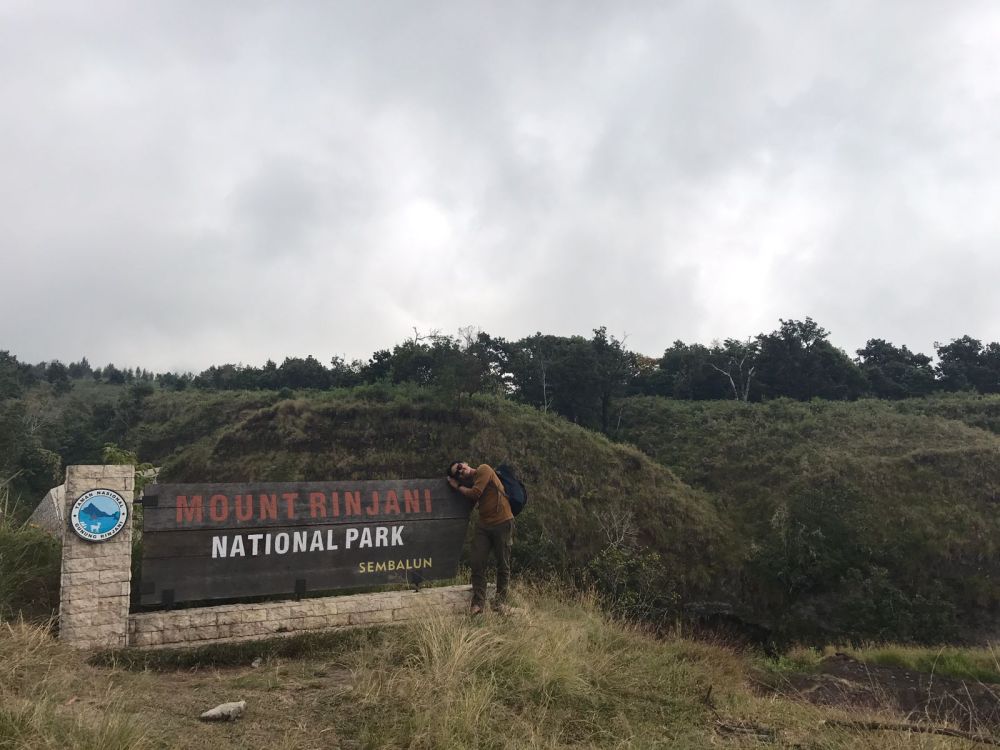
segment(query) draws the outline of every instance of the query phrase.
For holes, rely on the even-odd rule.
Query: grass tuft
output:
[[[860,648],[845,648],[841,650],[859,661],[885,666],[893,666],[955,678],[995,684],[1000,683],[1000,648],[994,645],[978,648],[966,648],[951,646],[942,646],[934,648],[893,644],[867,646]]]
[[[320,747],[429,748],[605,748],[806,747],[833,750],[969,747],[963,740],[898,731],[866,732],[822,723],[826,720],[875,719],[900,721],[898,715],[810,705],[793,696],[757,695],[748,686],[748,663],[739,652],[711,643],[651,636],[647,631],[609,620],[592,598],[556,588],[519,586],[512,592],[518,612],[506,618],[491,613],[478,618],[440,616],[398,626],[177,652],[147,652],[144,662],[132,651],[95,661],[58,643],[45,628],[19,621],[0,626],[0,748],[157,748],[205,750],[233,747],[303,750]],[[210,726],[196,720],[201,711],[228,700],[247,700],[247,713],[236,722]],[[803,651],[789,658],[805,664],[819,653]]]
[[[358,697],[367,720],[359,729],[366,742],[397,747],[615,747],[625,737],[638,746],[701,735],[705,708],[697,702],[705,687],[703,671],[694,663],[706,655],[695,644],[657,642],[640,631],[623,628],[608,621],[590,598],[527,589],[515,600],[516,613],[508,618],[489,614],[479,619],[431,618],[407,629],[401,641],[386,643],[383,648],[357,654],[351,668],[359,676]],[[397,708],[390,712],[378,710],[389,703]],[[677,658],[690,650],[693,660]]]
[[[103,674],[95,676],[89,673],[81,657],[55,641],[48,628],[20,620],[0,624],[0,748],[31,750],[45,748],[71,748],[83,750],[135,750],[149,746],[137,716],[121,712],[124,697]]]

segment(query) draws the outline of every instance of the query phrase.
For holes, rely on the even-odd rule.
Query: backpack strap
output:
[[[499,494],[503,496],[507,500],[508,504],[508,508],[513,515],[513,508],[511,504],[509,495],[506,491],[506,489],[498,473],[494,469],[494,475],[496,479],[496,483]]]

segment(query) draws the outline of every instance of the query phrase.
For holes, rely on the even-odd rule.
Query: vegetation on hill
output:
[[[12,504],[8,486],[0,483],[0,622],[8,618],[21,616],[37,620],[48,620],[57,609],[59,598],[59,573],[61,562],[61,548],[59,542],[43,531],[18,523],[11,512]]]
[[[14,428],[26,419],[37,427],[38,408],[17,414],[5,414],[4,403],[36,390],[59,397],[93,385],[130,386],[130,393],[112,409],[76,414],[76,419],[90,419],[106,433],[119,434],[130,427],[136,404],[156,387],[164,390],[259,391],[326,390],[376,384],[410,384],[432,387],[457,399],[461,394],[496,394],[563,416],[576,423],[608,434],[616,424],[615,401],[632,394],[654,395],[687,400],[731,400],[757,402],[779,398],[847,400],[869,397],[896,400],[952,392],[1000,394],[1000,342],[985,342],[967,335],[934,345],[937,359],[874,337],[852,356],[832,343],[829,332],[809,317],[804,320],[780,320],[778,329],[743,340],[729,338],[706,345],[676,341],[656,358],[632,351],[604,327],[594,329],[591,336],[559,336],[539,333],[512,341],[467,327],[458,336],[414,331],[413,336],[389,349],[376,350],[368,360],[348,361],[335,355],[327,365],[313,357],[286,357],[280,365],[270,359],[262,366],[227,363],[212,365],[200,373],[154,373],[142,368],[92,367],[85,357],[66,366],[57,360],[30,365],[0,350],[0,427]],[[0,478],[11,464],[0,444]]]
[[[704,492],[692,489],[645,455],[555,417],[496,398],[478,397],[447,403],[426,389],[373,387],[287,399],[249,394],[157,393],[144,402],[143,420],[127,437],[141,455],[163,457],[162,481],[308,480],[326,476],[341,479],[375,479],[440,476],[454,459],[513,464],[530,488],[529,510],[518,518],[514,561],[519,570],[596,583],[621,612],[662,616],[678,613],[681,603],[715,596],[732,561],[730,540],[734,532]],[[165,455],[166,446],[178,447]]]
[[[213,366],[196,377],[55,361],[30,366],[0,351],[0,481],[10,497],[4,516],[7,530],[16,529],[48,488],[60,483],[67,464],[99,462],[108,443],[164,467],[164,479],[247,479],[381,478],[438,474],[455,457],[516,465],[532,489],[533,503],[521,521],[514,558],[522,571],[559,576],[601,591],[610,607],[663,624],[681,616],[755,625],[759,640],[962,639],[986,634],[997,612],[997,435],[1000,431],[1000,397],[979,395],[1000,390],[1000,345],[964,337],[936,347],[938,361],[875,338],[853,360],[829,341],[829,332],[807,317],[747,341],[699,346],[675,342],[660,359],[641,357],[601,327],[590,338],[537,335],[513,342],[469,330],[460,336],[418,335],[363,362],[288,358],[282,364]],[[7,581],[52,581],[52,555],[17,534],[0,560]],[[30,557],[36,567],[27,576],[10,572]],[[869,393],[887,399],[844,402]]]
[[[176,480],[303,479],[316,477],[375,478],[436,475],[455,458],[517,465],[533,492],[529,512],[520,518],[514,559],[522,571],[555,574],[599,589],[617,610],[666,624],[678,616],[737,626],[762,642],[892,640],[931,642],[980,638],[991,631],[1000,605],[1000,520],[995,511],[1000,491],[1000,438],[937,413],[962,414],[971,423],[988,420],[999,399],[950,397],[920,402],[863,401],[852,403],[774,401],[756,405],[734,402],[684,402],[642,396],[622,401],[619,438],[637,446],[642,453],[548,415],[497,398],[477,397],[446,401],[433,389],[381,385],[282,399],[274,394],[158,393],[144,401],[141,423],[127,435],[141,455],[162,456],[165,446],[184,446],[165,458],[163,477]]]
[[[679,617],[741,628],[758,642],[895,640],[928,642],[972,640],[992,635],[998,607],[998,499],[1000,492],[997,428],[1000,398],[953,395],[895,402],[687,402],[639,396],[616,402],[617,438],[637,447],[616,443],[558,417],[493,396],[454,396],[441,388],[380,384],[318,392],[168,390],[92,383],[61,395],[41,388],[12,403],[47,415],[34,434],[34,451],[49,451],[55,465],[104,460],[95,444],[110,439],[163,468],[163,480],[343,479],[438,475],[454,458],[513,463],[531,488],[532,502],[519,522],[514,561],[521,575],[553,575],[599,590],[613,610],[667,625]],[[7,581],[57,581],[56,555],[34,544],[10,545],[0,560]],[[29,555],[37,562],[29,575],[11,573]],[[7,517],[23,520],[40,493]]]
[[[971,424],[987,423],[1000,398],[904,402],[900,405],[871,400],[852,403],[774,401],[759,405],[730,402],[683,402],[654,398],[633,398],[623,404],[620,435],[714,499],[719,514],[734,524],[742,572],[737,598],[752,619],[770,626],[779,634],[821,642],[844,640],[914,640],[933,642],[994,633],[1000,598],[1000,437],[937,414],[963,417]]]
[[[970,392],[960,394],[938,394],[924,399],[913,399],[896,402],[894,407],[899,413],[932,416],[956,421],[1000,435],[1000,398],[994,395],[977,395]]]

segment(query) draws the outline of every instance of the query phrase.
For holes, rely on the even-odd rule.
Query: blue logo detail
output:
[[[71,526],[78,536],[90,541],[103,541],[114,536],[124,527],[128,514],[128,509],[124,499],[117,493],[103,488],[84,493],[74,504],[71,515]]]

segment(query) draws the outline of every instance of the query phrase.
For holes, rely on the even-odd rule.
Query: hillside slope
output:
[[[514,563],[522,569],[596,581],[607,593],[666,612],[689,602],[715,597],[732,569],[734,528],[718,513],[710,496],[683,483],[673,473],[633,448],[618,445],[563,420],[502,400],[481,398],[445,405],[421,391],[363,389],[282,399],[274,395],[215,393],[156,394],[144,403],[141,421],[128,438],[144,459],[163,463],[162,481],[209,481],[382,479],[441,475],[452,460],[514,464],[531,490],[528,508],[518,519]],[[644,601],[635,602],[636,591],[644,592]]]
[[[912,639],[928,641],[994,635],[1000,595],[1000,436],[965,423],[989,424],[998,400],[978,399],[976,405],[960,398],[898,404],[882,401],[742,404],[733,402],[680,402],[656,398],[633,398],[623,405],[620,436],[675,472],[684,481],[713,495],[719,511],[739,529],[742,582],[738,599],[761,621],[799,638]]]
[[[902,414],[915,414],[940,417],[957,421],[1000,435],[1000,396],[987,396],[970,393],[956,393],[954,394],[938,394],[924,398],[891,402],[892,408]]]
[[[599,589],[616,611],[669,623],[678,613],[753,624],[756,638],[783,641],[893,640],[934,642],[994,638],[1000,605],[1000,474],[999,399],[959,395],[904,402],[806,403],[779,401],[753,405],[640,398],[623,401],[618,438],[639,448],[627,447],[530,408],[491,398],[447,400],[425,388],[376,385],[347,390],[293,394],[272,392],[152,392],[122,389],[112,409],[104,392],[90,419],[51,421],[65,433],[66,460],[101,460],[77,445],[83,435],[105,418],[124,431],[113,440],[164,467],[164,480],[369,479],[438,475],[452,459],[515,464],[532,490],[529,508],[519,520],[514,562],[521,573],[550,574]],[[88,414],[85,401],[65,401],[66,412]]]

